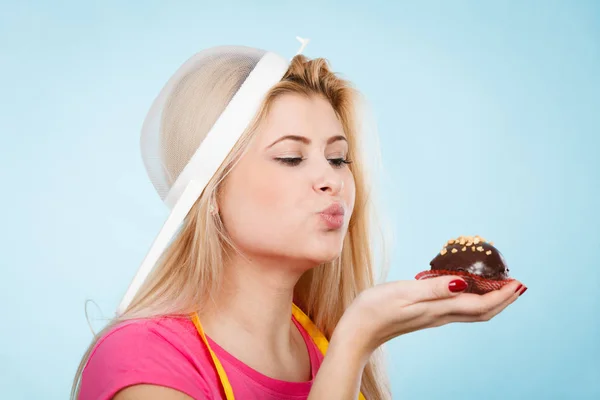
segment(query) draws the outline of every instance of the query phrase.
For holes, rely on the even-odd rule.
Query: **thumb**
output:
[[[415,297],[413,300],[417,302],[435,300],[449,298],[457,295],[467,290],[468,284],[465,280],[458,276],[446,275],[448,276],[442,276],[415,281],[417,288],[413,293]]]

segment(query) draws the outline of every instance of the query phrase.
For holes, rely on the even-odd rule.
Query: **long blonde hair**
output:
[[[228,237],[219,217],[211,214],[210,206],[216,204],[222,182],[248,147],[255,131],[267,114],[274,100],[284,93],[293,93],[309,96],[321,96],[329,101],[342,124],[349,141],[349,157],[354,161],[350,166],[356,185],[355,205],[340,257],[306,272],[295,287],[294,300],[329,339],[345,310],[360,292],[374,285],[376,268],[373,259],[371,213],[373,206],[368,178],[362,161],[366,161],[358,139],[360,128],[356,107],[360,95],[349,83],[332,72],[326,59],[318,58],[311,60],[300,54],[293,58],[284,78],[271,89],[256,116],[188,214],[178,233],[128,307],[120,316],[114,318],[96,335],[82,358],[75,376],[70,397],[75,400],[79,394],[82,373],[94,347],[100,338],[117,324],[126,320],[164,316],[186,317],[193,312],[199,312],[215,295],[220,287],[223,261],[227,251],[236,247]],[[202,80],[208,75],[214,82],[211,93],[199,96],[192,90],[177,90],[167,105],[162,122],[166,139],[165,163],[170,175],[177,177],[189,156],[169,152],[168,141],[185,136],[186,151],[194,152],[220,114],[247,76],[249,69],[244,59],[232,57],[226,64],[204,66]],[[361,390],[368,400],[391,398],[386,375],[382,350],[378,349],[371,357],[362,375]],[[188,87],[194,87],[198,80],[192,72],[183,82]]]

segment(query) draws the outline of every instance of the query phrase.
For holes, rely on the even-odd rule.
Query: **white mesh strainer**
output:
[[[290,60],[272,52],[241,46],[219,46],[199,52],[184,63],[169,80],[153,103],[144,122],[141,135],[141,148],[144,165],[151,180],[160,197],[172,210],[129,286],[117,309],[118,316],[124,312],[174,235],[187,214],[206,186],[256,114],[265,96],[272,86],[281,80],[289,66]],[[177,110],[178,105],[167,103],[179,97],[174,95],[179,91],[190,91],[199,96],[211,96],[211,91],[215,90],[215,82],[203,75],[214,77],[210,72],[234,62],[244,70],[235,76],[244,76],[244,81],[232,86],[237,88],[220,114],[203,116],[214,123],[207,136],[196,138],[187,136],[188,140],[183,144],[174,137],[167,137],[166,132],[172,130],[178,119]],[[296,37],[302,44],[296,55],[302,52],[309,40]],[[175,114],[166,119],[164,113],[168,104]]]

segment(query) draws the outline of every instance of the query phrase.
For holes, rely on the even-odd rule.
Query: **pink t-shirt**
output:
[[[98,400],[111,399],[120,389],[137,384],[151,384],[169,387],[185,393],[195,399],[225,399],[221,383],[209,353],[191,319],[164,317],[152,319],[127,321],[118,325],[100,339],[94,348],[82,375],[80,395],[80,400]],[[290,399],[307,399],[314,378],[323,360],[323,356],[303,327],[293,317],[292,319],[304,338],[310,356],[312,380],[304,382],[287,382],[268,377],[242,363],[207,337],[208,342],[223,366],[232,387],[235,398],[243,400],[260,399],[271,400]]]

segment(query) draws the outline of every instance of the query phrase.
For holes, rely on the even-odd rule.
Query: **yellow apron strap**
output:
[[[304,312],[298,307],[292,303],[292,313],[295,318],[307,332],[313,340],[316,345],[323,355],[325,355],[328,348],[328,341],[324,335],[320,331],[316,326]]]
[[[303,311],[298,307],[294,304],[292,304],[292,314],[296,319],[310,335],[316,345],[324,356],[325,356],[329,344],[327,339],[317,327]],[[360,400],[365,400],[364,396],[360,391],[358,398]]]
[[[323,355],[325,355],[329,344],[327,339],[305,313],[298,307],[294,304],[292,304],[292,313],[295,318],[307,332]],[[197,313],[192,313],[192,320],[195,326],[210,354],[217,370],[221,383],[222,383],[227,400],[234,400],[234,397],[232,388],[225,372],[220,362],[211,348],[206,338]],[[359,392],[358,400],[365,400],[365,398],[361,392]]]
[[[226,396],[226,400],[234,400],[234,396],[232,388],[224,369],[213,351],[210,346],[207,340],[200,322],[199,317],[197,313],[192,313],[192,320],[196,328],[208,350],[214,363],[222,385]]]

